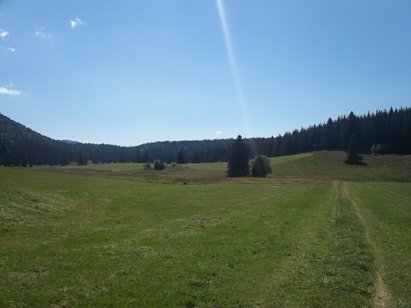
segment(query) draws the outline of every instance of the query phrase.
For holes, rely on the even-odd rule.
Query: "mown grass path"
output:
[[[384,307],[409,307],[411,304],[411,261],[410,257],[411,253],[411,183],[380,183],[370,182],[368,183],[349,183],[348,186],[350,199],[356,208],[363,222],[367,231],[369,242],[372,244],[375,256],[377,269],[374,288],[375,294],[374,302],[375,306]]]
[[[384,281],[385,274],[383,269],[383,265],[381,260],[381,256],[376,243],[371,234],[370,228],[366,221],[363,217],[357,204],[350,196],[346,183],[342,183],[340,186],[341,193],[347,198],[352,205],[360,221],[364,227],[365,237],[372,247],[374,251],[376,262],[376,272],[374,280],[374,303],[375,307],[393,307],[392,296],[390,291]]]

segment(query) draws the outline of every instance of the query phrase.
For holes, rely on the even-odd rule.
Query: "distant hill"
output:
[[[42,135],[21,124],[14,121],[5,116],[0,114],[0,164],[7,165],[27,165],[30,160],[30,164],[40,164],[47,160],[53,161],[52,157],[49,157],[49,153],[54,155],[54,149],[58,146],[58,142],[52,139]]]
[[[139,146],[127,147],[104,144],[90,144],[69,140],[55,140],[42,135],[11,119],[1,114],[0,115],[0,165],[13,166],[42,165],[66,165],[72,162],[80,164],[85,164],[89,161],[96,163],[127,162],[145,162],[159,159],[169,162],[174,162],[178,151],[184,151],[184,162],[203,162],[225,160],[232,140],[228,139],[224,140],[218,140],[158,142],[144,144]]]
[[[12,143],[18,143],[23,142],[28,140],[32,140],[33,142],[42,143],[48,143],[53,142],[53,139],[47,137],[42,135],[19,123],[12,120],[4,115],[0,114],[0,140],[7,140]]]
[[[61,142],[69,144],[78,144],[81,142],[64,139],[62,140],[60,140]]]
[[[178,155],[179,163],[191,162],[192,163],[226,161],[234,139],[203,140],[189,141],[169,141],[148,143],[137,146],[127,147],[103,144],[86,144],[68,140],[55,140],[42,135],[0,114],[0,165],[13,166],[41,165],[45,164],[54,165],[64,165],[74,162],[81,164],[85,164],[89,161],[96,163],[127,162],[144,162],[160,159],[166,162],[175,162]],[[356,117],[352,112],[347,116],[343,116],[333,120],[329,118],[326,123],[315,125],[274,137],[245,139],[250,149],[250,157],[260,153],[271,157],[325,150],[332,151],[346,151],[350,138],[354,137],[359,141],[361,153],[370,153],[371,149],[378,149],[379,153],[411,154],[411,108],[391,109]]]

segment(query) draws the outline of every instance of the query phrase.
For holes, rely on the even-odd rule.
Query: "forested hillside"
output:
[[[206,162],[226,161],[234,139],[207,140],[197,141],[170,141],[149,143],[132,147],[126,147],[103,144],[87,144],[54,140],[44,136],[0,114],[0,164],[8,166],[46,165],[64,165],[74,162],[85,165],[89,160],[95,163],[126,162],[145,162],[159,159],[168,162],[184,163],[189,162],[195,163]],[[370,153],[371,149],[381,153],[411,154],[411,108],[392,109],[388,111],[379,111],[365,115],[357,116],[352,113],[334,120],[330,119],[325,123],[295,130],[276,137],[266,138],[251,138],[246,140],[249,146],[251,155],[262,154],[269,156],[277,156],[323,150],[346,150],[350,139],[354,136],[360,145],[360,153]]]
[[[82,165],[90,161],[94,163],[129,162],[147,162],[156,159],[160,159],[166,162],[173,162],[177,161],[180,163],[193,162],[197,163],[204,162],[213,162],[225,160],[227,156],[227,152],[232,142],[232,139],[220,140],[186,141],[171,141],[150,143],[132,147],[127,147],[104,144],[88,144],[55,140],[44,136],[0,114],[0,165],[13,166],[42,165],[46,164],[51,165],[66,165],[72,162]]]
[[[327,150],[331,150],[346,151],[350,139],[353,135],[358,139],[361,153],[370,153],[373,145],[380,149],[380,153],[405,154],[411,154],[411,108],[391,109],[388,111],[378,111],[375,113],[359,116],[354,115],[352,112],[347,116],[340,117],[335,120],[329,119],[325,124],[315,125],[290,132],[284,134],[275,138],[255,138],[250,140],[255,144],[257,152],[270,156],[277,156],[314,151]]]

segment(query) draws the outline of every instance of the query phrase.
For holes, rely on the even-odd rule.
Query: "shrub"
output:
[[[146,162],[143,167],[145,171],[146,170],[150,170],[152,167],[150,162]]]
[[[270,160],[266,157],[258,154],[252,162],[252,168],[251,173],[253,177],[266,177],[267,174],[272,172],[271,167]]]
[[[165,166],[163,162],[160,160],[155,160],[154,163],[154,170],[164,170]]]

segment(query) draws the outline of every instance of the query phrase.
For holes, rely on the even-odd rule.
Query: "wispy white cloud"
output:
[[[11,47],[0,46],[0,50],[3,52],[4,51],[11,53],[13,53],[17,50],[15,49],[17,48]]]
[[[87,26],[87,23],[82,20],[78,17],[75,18],[69,21],[70,25],[70,26],[72,29],[82,26]]]
[[[35,34],[34,34],[36,38],[44,40],[48,39],[52,39],[52,38],[51,34],[49,34],[45,33],[43,28],[42,28],[37,31],[35,31]]]
[[[21,91],[20,91],[6,87],[2,86],[0,86],[0,95],[4,95],[19,96],[22,94]]]
[[[2,39],[8,36],[9,34],[9,32],[5,31],[5,30],[0,28],[0,38],[2,38]]]
[[[220,135],[224,132],[221,130],[219,130],[215,132],[216,135]]]

